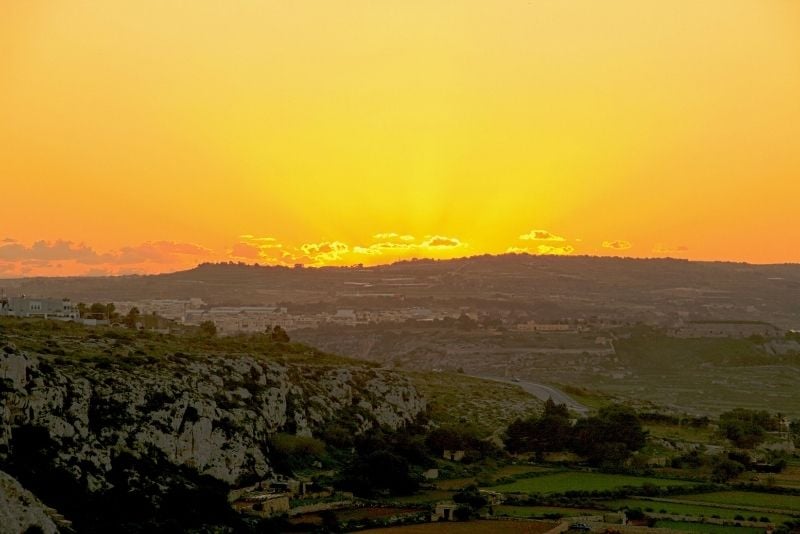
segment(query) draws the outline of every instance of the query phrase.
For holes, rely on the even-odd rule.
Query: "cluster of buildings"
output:
[[[262,481],[254,485],[230,491],[227,499],[235,511],[243,514],[264,517],[302,511],[302,509],[293,509],[291,500],[301,500],[305,502],[316,500],[325,500],[334,495],[334,489],[330,487],[324,487],[309,481],[301,481],[276,474],[273,479]],[[336,496],[341,497],[342,502],[325,503],[339,506],[352,502],[353,498],[352,493],[341,492]]]
[[[152,316],[172,320],[178,323],[195,326],[208,321],[214,324],[221,335],[244,333],[260,333],[277,325],[288,331],[319,328],[327,325],[350,326],[384,323],[400,323],[408,321],[428,322],[455,319],[465,316],[477,322],[483,317],[473,311],[461,309],[432,309],[424,307],[414,307],[379,309],[361,309],[341,308],[334,311],[314,311],[303,313],[290,313],[287,307],[266,305],[256,306],[209,306],[200,298],[184,299],[158,299],[114,302],[116,313],[123,316],[135,307],[142,316]],[[746,338],[754,336],[769,338],[782,336],[784,332],[773,325],[759,321],[690,320],[688,312],[682,314],[662,326],[668,335],[683,338],[700,338],[709,337]],[[26,296],[8,297],[2,295],[0,299],[0,316],[29,318],[34,317],[77,322],[94,325],[108,324],[108,318],[82,317],[77,305],[68,299],[36,298]],[[543,322],[512,314],[500,318],[500,322],[509,329],[524,332],[547,334],[571,334],[615,329],[628,324],[623,321],[602,317],[587,319],[566,319],[555,322]]]

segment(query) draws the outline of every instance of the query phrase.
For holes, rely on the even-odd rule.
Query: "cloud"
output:
[[[565,238],[555,235],[548,231],[544,230],[532,230],[528,233],[519,236],[519,239],[525,240],[542,241],[556,241],[558,242],[565,241]]]
[[[426,239],[420,245],[421,248],[428,249],[446,249],[467,246],[457,238],[437,235],[432,236],[426,236]]]
[[[128,246],[102,253],[85,244],[62,239],[53,241],[40,240],[28,245],[17,242],[5,242],[0,245],[0,273],[24,276],[35,275],[50,276],[57,275],[93,275],[98,273],[111,274],[155,272],[161,272],[190,267],[202,262],[222,258],[209,249],[193,243],[166,241],[145,242],[139,245]]]
[[[234,244],[230,252],[231,256],[239,258],[255,259],[259,259],[261,255],[261,249],[257,246],[242,242],[237,242],[239,243]]]
[[[539,245],[537,248],[537,253],[541,255],[567,255],[571,254],[575,251],[574,247],[569,245],[561,246]]]
[[[249,234],[239,236],[239,241],[231,249],[228,253],[231,257],[244,259],[265,261],[275,263],[285,263],[283,260],[285,256],[282,245],[277,238],[264,236],[264,237],[256,236]]]
[[[569,255],[576,251],[572,245],[555,246],[542,244],[533,249],[526,247],[521,247],[511,246],[506,249],[506,253],[515,254],[553,255]]]
[[[13,241],[0,245],[0,260],[16,261],[31,260],[68,260],[95,261],[100,258],[99,254],[90,247],[82,243],[78,244],[71,241],[59,240],[53,242],[40,240],[29,246]]]
[[[350,250],[348,245],[339,241],[327,241],[318,243],[307,243],[302,245],[300,249],[306,256],[310,258],[316,263],[332,262],[342,260],[344,255]]]
[[[625,250],[629,249],[633,246],[630,242],[623,240],[615,240],[611,241],[604,241],[601,247],[616,250]]]
[[[108,259],[108,263],[125,264],[150,263],[171,263],[177,261],[190,261],[194,258],[207,258],[215,255],[212,250],[195,244],[169,241],[158,241],[154,242],[148,242],[135,246],[124,247],[113,253],[103,255],[103,259]]]

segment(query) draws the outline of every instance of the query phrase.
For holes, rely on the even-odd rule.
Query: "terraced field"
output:
[[[655,523],[655,527],[687,532],[693,532],[715,534],[764,534],[765,528],[726,526],[687,522],[664,520],[660,520]]]
[[[572,490],[595,491],[611,490],[626,486],[643,486],[648,483],[660,487],[695,485],[693,482],[669,479],[583,472],[563,472],[550,475],[544,475],[520,480],[507,484],[495,486],[489,489],[494,491],[512,493],[540,493],[544,494],[561,493]]]
[[[754,511],[748,510],[743,507],[738,509],[726,508],[704,505],[667,502],[639,499],[623,499],[621,500],[607,501],[603,503],[613,509],[640,509],[646,512],[666,513],[678,515],[710,518],[717,517],[727,520],[735,520],[739,515],[747,518],[754,516],[758,519],[766,516],[771,523],[779,524],[794,518],[789,515]]]
[[[754,507],[766,509],[785,510],[796,511],[800,514],[800,496],[785,495],[764,493],[736,491],[727,491],[723,492],[719,492],[691,495],[684,495],[680,496],[680,500],[689,501],[695,501],[705,503],[711,503],[736,506],[745,509],[749,507]]]

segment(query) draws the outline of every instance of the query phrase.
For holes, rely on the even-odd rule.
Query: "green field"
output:
[[[613,509],[627,508],[632,509],[642,509],[646,514],[648,510],[658,513],[665,513],[710,518],[714,516],[727,520],[734,520],[738,514],[747,518],[754,516],[758,518],[768,517],[771,523],[779,524],[794,518],[790,516],[781,514],[749,511],[744,508],[740,509],[719,508],[719,507],[678,503],[633,499],[624,499],[620,500],[608,501],[603,503]]]
[[[599,491],[610,490],[626,486],[642,486],[646,484],[650,484],[660,487],[693,485],[694,483],[686,481],[621,475],[581,472],[564,472],[524,479],[490,488],[495,491],[501,492],[540,493],[546,494],[561,493],[572,490],[593,491]]]
[[[688,532],[696,532],[714,534],[764,534],[765,528],[749,527],[724,526],[709,524],[686,522],[663,520],[659,520],[653,525],[657,528],[663,528]]]
[[[788,510],[796,511],[800,512],[800,496],[736,491],[719,492],[691,495],[683,495],[678,498],[681,500],[686,500],[739,506],[743,508],[753,507]]]
[[[563,517],[601,515],[606,512],[602,510],[541,506],[515,506],[501,505],[494,507],[494,516],[503,516],[525,518],[541,518],[548,514],[559,514]]]

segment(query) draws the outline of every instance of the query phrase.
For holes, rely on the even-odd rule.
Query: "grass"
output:
[[[624,499],[604,502],[603,503],[613,509],[627,508],[632,509],[640,509],[646,512],[650,509],[654,512],[710,518],[714,516],[727,520],[734,520],[738,514],[745,517],[755,516],[759,518],[763,516],[770,518],[770,522],[779,524],[792,519],[792,516],[780,514],[756,512],[752,512],[745,509],[732,509],[701,505],[632,499]]]
[[[679,496],[680,500],[689,500],[694,501],[738,506],[743,508],[754,507],[798,511],[800,513],[800,496],[738,491],[726,491],[692,495],[685,495]]]
[[[410,372],[409,374],[418,390],[430,401],[430,416],[436,422],[443,425],[459,425],[471,427],[480,437],[487,437],[496,433],[498,429],[505,428],[512,420],[540,414],[543,402],[521,389],[518,385],[476,378],[457,373],[431,372]]]
[[[501,492],[540,493],[544,494],[561,493],[572,490],[593,491],[600,491],[611,490],[626,486],[642,486],[646,484],[650,484],[661,487],[694,485],[694,483],[686,481],[610,474],[579,472],[565,472],[518,480],[512,483],[496,486],[489,489]]]
[[[687,532],[693,532],[715,534],[763,534],[766,529],[755,527],[744,527],[728,526],[700,523],[687,522],[664,520],[660,520],[655,523],[655,527]]]
[[[615,399],[605,394],[583,387],[567,384],[556,384],[556,387],[583,405],[593,409],[598,409],[613,403]]]

